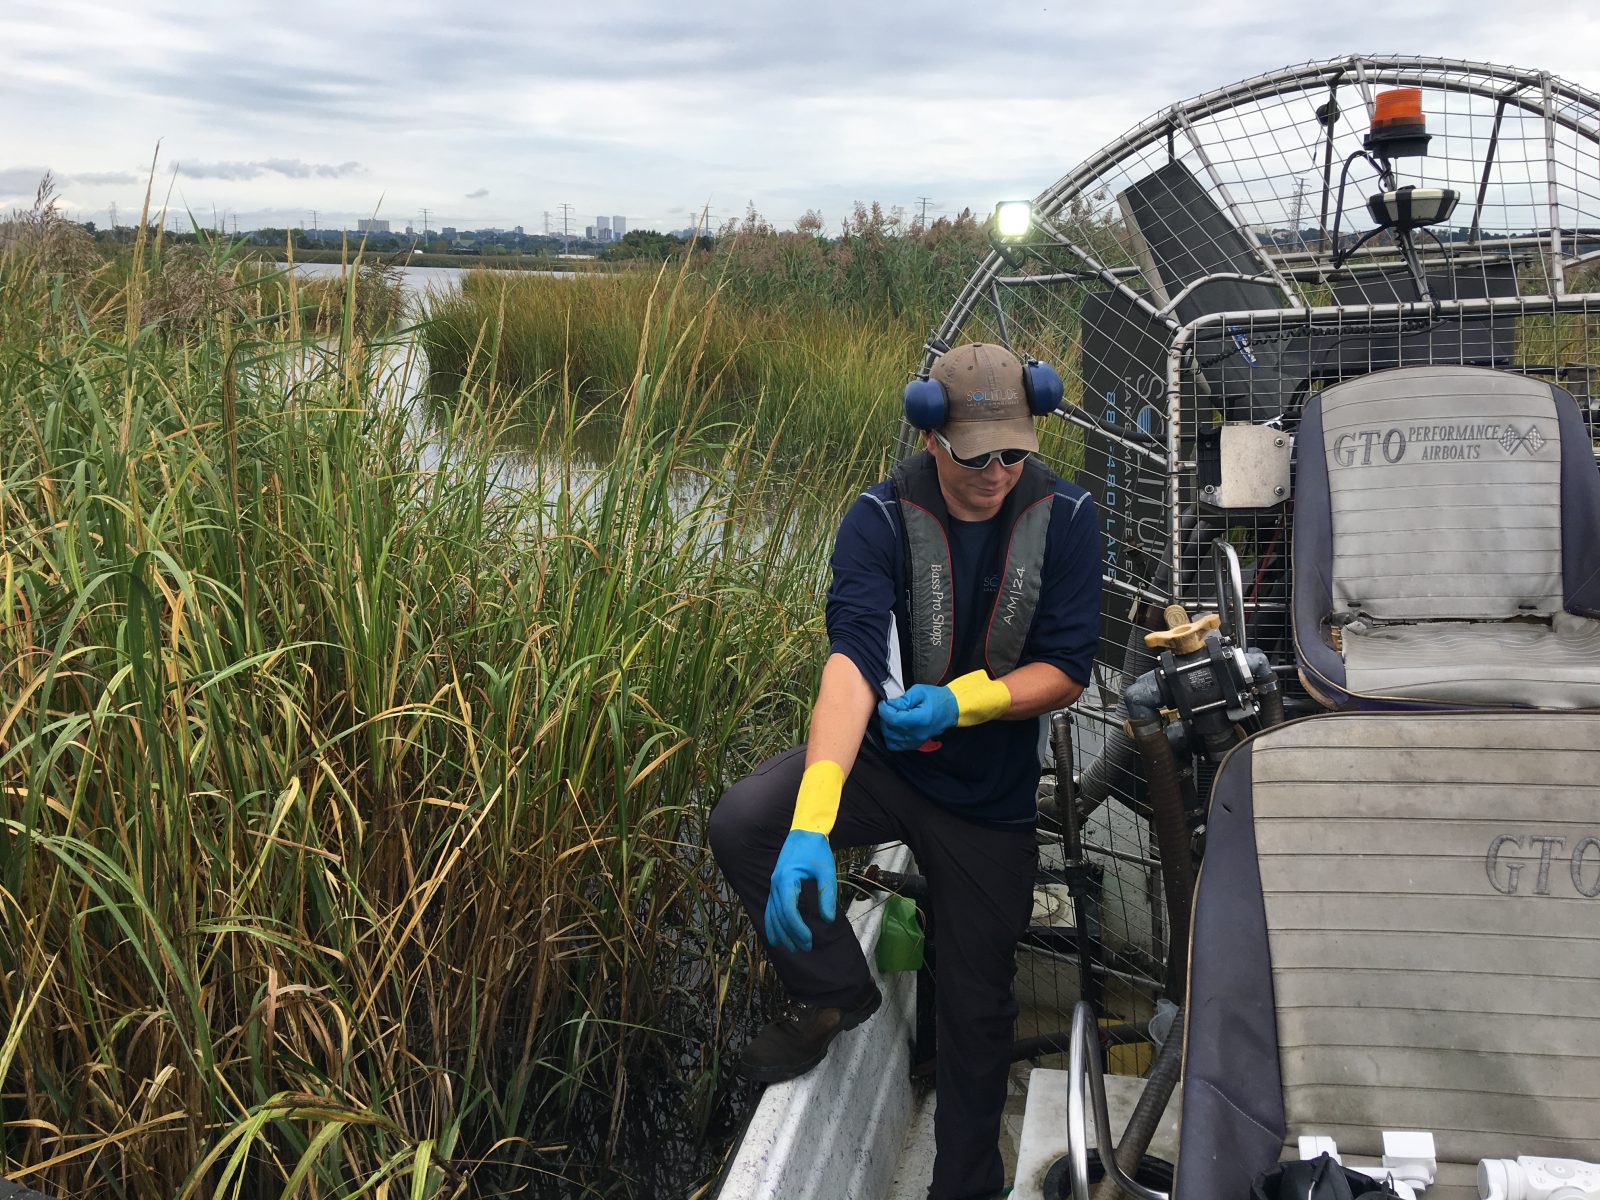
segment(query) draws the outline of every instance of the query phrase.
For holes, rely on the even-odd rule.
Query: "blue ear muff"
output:
[[[1047,415],[1061,407],[1064,397],[1064,383],[1058,372],[1051,365],[1027,358],[1023,365],[1024,392],[1031,413],[1036,416]]]
[[[908,423],[920,430],[934,430],[944,426],[949,412],[945,388],[939,380],[918,378],[907,384],[903,393],[904,414]],[[1060,385],[1057,379],[1058,394]]]
[[[919,379],[908,382],[903,392],[904,415],[908,423],[920,430],[936,430],[944,425],[949,415],[948,397],[943,383],[933,378]],[[1053,366],[1029,358],[1023,362],[1023,389],[1031,414],[1038,416],[1047,415],[1061,407],[1064,397],[1064,382]]]

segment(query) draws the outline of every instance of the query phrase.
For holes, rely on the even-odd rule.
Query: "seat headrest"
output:
[[[1319,402],[1331,517],[1333,612],[1361,611],[1384,620],[1503,619],[1520,615],[1549,615],[1562,609],[1561,442],[1555,391],[1547,382],[1504,372],[1460,366],[1428,366],[1382,371],[1329,388]],[[1319,497],[1296,494],[1296,504],[1319,503]]]

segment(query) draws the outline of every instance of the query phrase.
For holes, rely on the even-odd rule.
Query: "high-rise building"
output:
[[[367,234],[378,233],[390,233],[390,223],[388,219],[358,219],[358,232]]]
[[[613,215],[611,219],[612,227],[616,238],[620,239],[626,233],[626,224],[625,217],[620,215]]]

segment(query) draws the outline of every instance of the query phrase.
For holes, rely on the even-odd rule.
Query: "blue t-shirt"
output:
[[[881,699],[900,694],[909,684],[901,665],[906,652],[905,553],[898,505],[887,480],[864,492],[846,513],[836,539],[825,615],[832,651],[849,657]],[[984,825],[1031,828],[1037,818],[1035,801],[1046,736],[1045,720],[997,720],[940,734],[938,750],[894,752],[885,747],[876,713],[869,722],[866,738],[895,770],[933,802]],[[1040,597],[1019,664],[1046,661],[1086,687],[1099,636],[1102,543],[1093,500],[1081,487],[1058,479],[1047,538]],[[999,516],[979,523],[949,519],[956,621],[952,676],[971,668],[997,593],[1007,535]]]

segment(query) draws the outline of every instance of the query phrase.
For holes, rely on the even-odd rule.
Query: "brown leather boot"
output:
[[[858,999],[843,1007],[824,1007],[788,999],[777,1019],[764,1026],[744,1049],[738,1067],[740,1074],[755,1081],[770,1083],[785,1081],[806,1073],[821,1062],[834,1038],[868,1019],[880,1006],[882,997],[877,985],[870,980]]]

